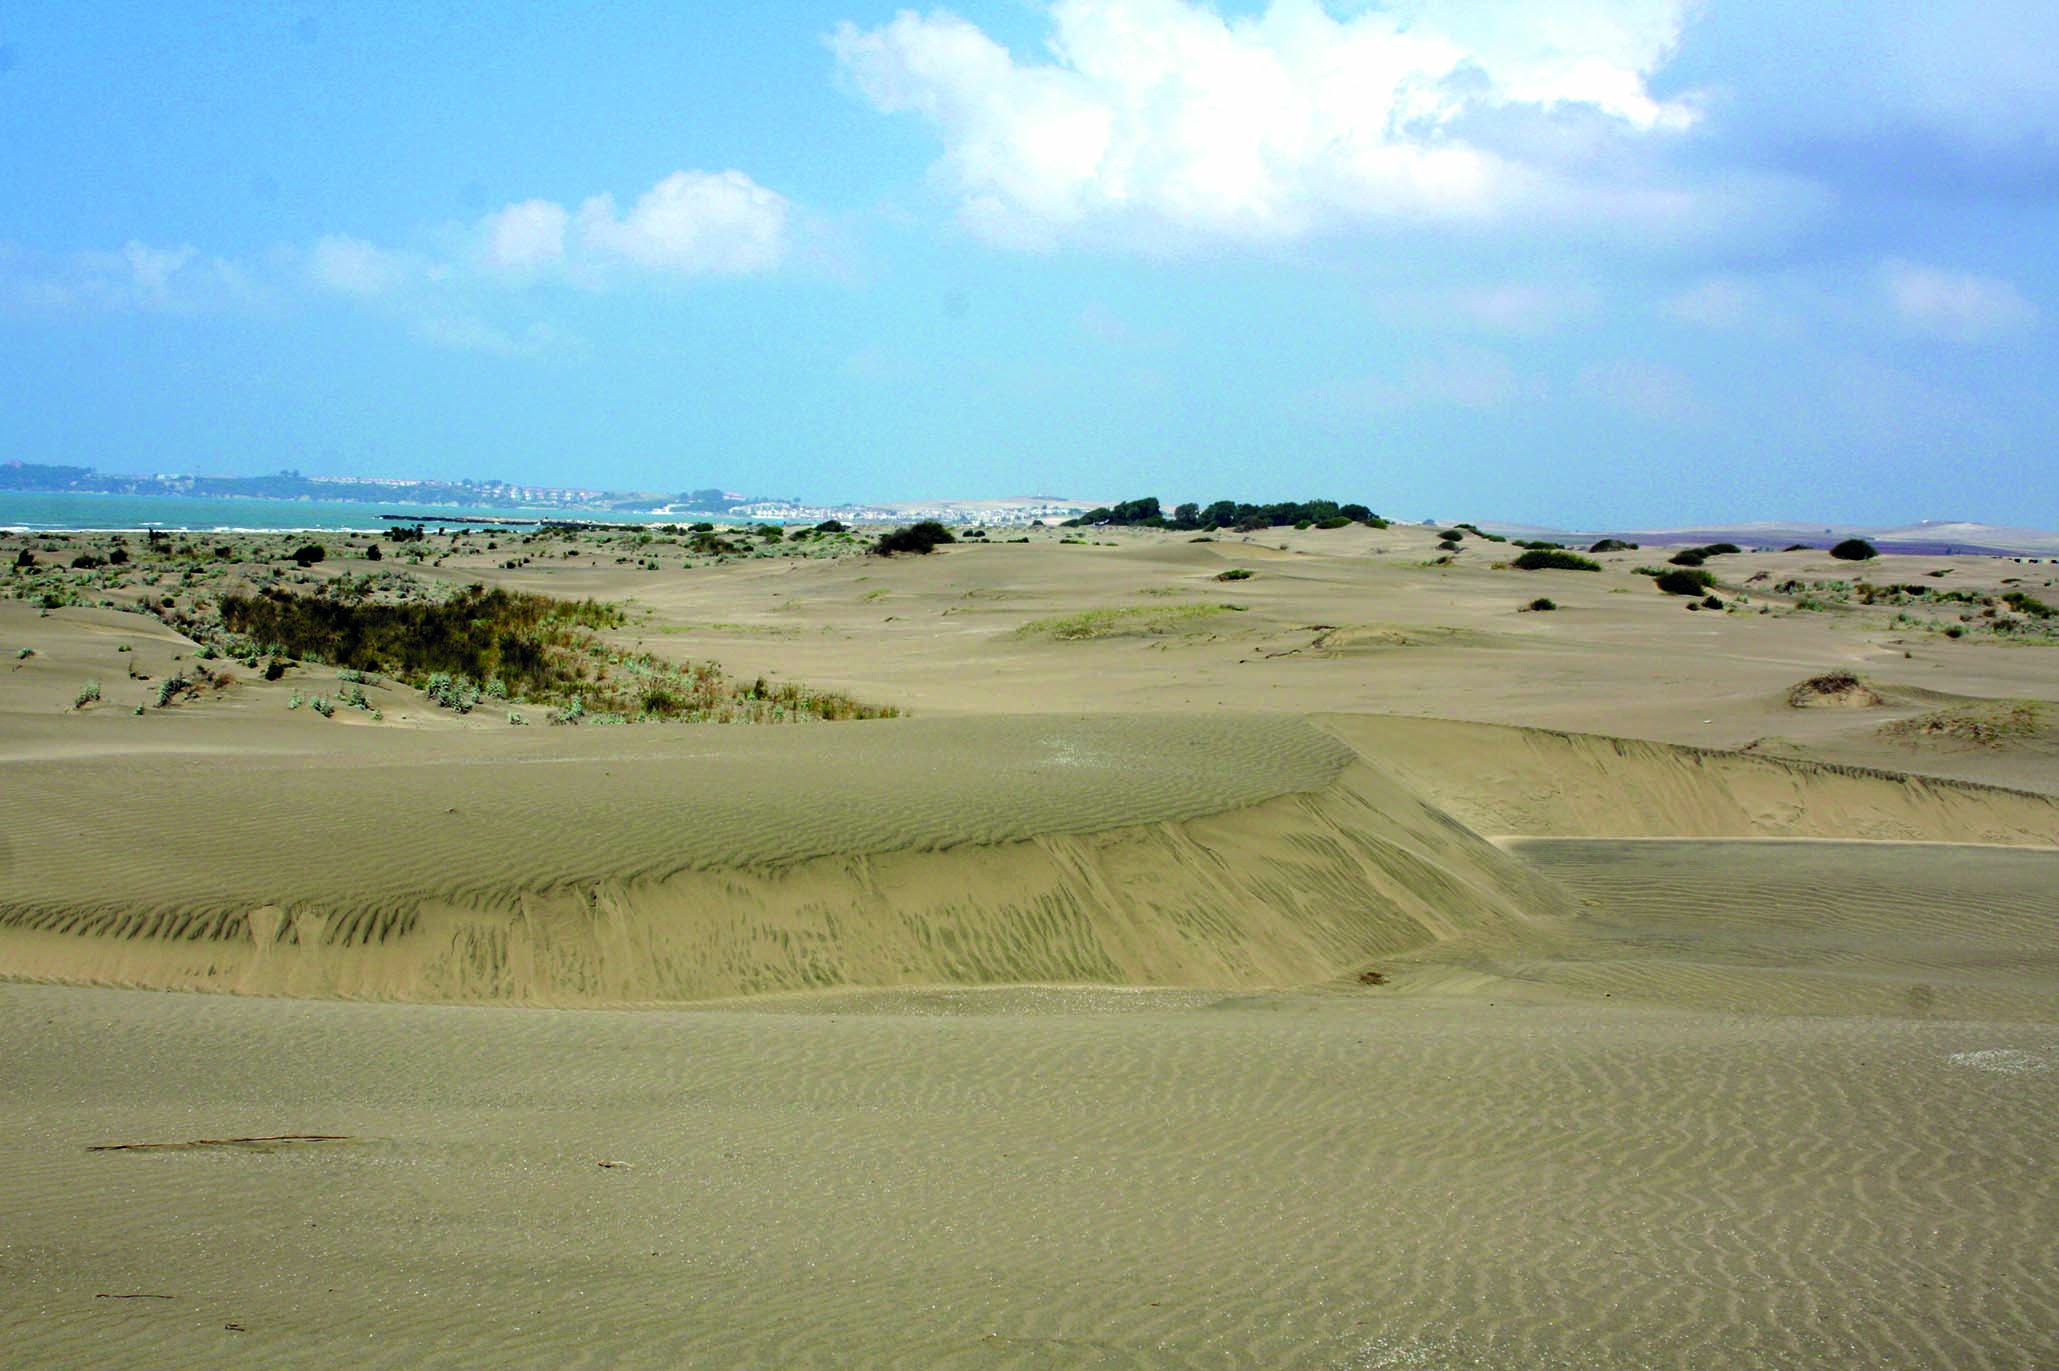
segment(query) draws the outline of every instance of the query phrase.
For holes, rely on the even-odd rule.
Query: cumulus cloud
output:
[[[618,215],[612,196],[602,195],[587,200],[578,211],[577,224],[583,245],[597,257],[682,274],[750,274],[777,267],[784,254],[789,202],[738,170],[716,173],[677,171],[656,184],[625,214]]]
[[[1051,8],[1047,61],[1021,60],[975,25],[946,12],[904,13],[877,29],[842,24],[829,39],[847,81],[880,112],[916,114],[933,125],[945,148],[937,169],[972,228],[997,241],[1036,246],[1121,225],[1261,241],[1291,238],[1344,222],[1481,220],[1524,207],[1590,214],[1614,203],[1585,173],[1596,137],[1644,139],[1693,124],[1692,104],[1655,97],[1648,82],[1679,42],[1687,0],[1413,0],[1339,19],[1311,0],[1276,0],[1254,18],[1227,18],[1199,0],[1059,0]],[[1540,138],[1534,125],[1564,118],[1588,131],[1578,139]],[[1638,212],[1678,213],[1663,197],[1636,205]]]
[[[331,235],[319,239],[308,253],[307,269],[310,279],[319,286],[344,294],[366,296],[384,293],[413,277],[427,274],[424,262],[408,254],[385,250],[366,240],[342,235]]]
[[[683,276],[755,274],[774,270],[786,257],[791,206],[786,198],[735,169],[719,172],[677,171],[660,180],[623,213],[607,193],[588,198],[574,211],[546,198],[512,203],[448,234],[438,256],[384,248],[361,239],[337,236],[320,239],[308,253],[308,274],[318,285],[343,293],[364,296],[388,294],[428,282],[455,281],[521,282],[551,275],[596,288],[629,270]]]
[[[510,205],[485,217],[480,226],[486,259],[495,267],[520,271],[549,265],[563,259],[566,227],[570,217],[563,207],[551,201],[534,199]]]
[[[1972,343],[2026,330],[2037,322],[2038,310],[2008,281],[1976,274],[1939,269],[1901,260],[1891,260],[1883,266],[1883,283],[1891,307],[1904,326],[1916,332],[1953,342]]]

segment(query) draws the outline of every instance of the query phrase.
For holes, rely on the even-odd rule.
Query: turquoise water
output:
[[[44,531],[158,528],[203,531],[272,530],[380,530],[397,522],[378,517],[383,513],[432,516],[422,521],[432,526],[441,518],[495,518],[513,520],[567,519],[589,522],[656,523],[674,521],[668,516],[489,507],[440,507],[432,510],[401,502],[390,504],[348,502],[0,492],[0,527]]]

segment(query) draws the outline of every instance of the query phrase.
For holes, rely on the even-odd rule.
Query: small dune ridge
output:
[[[1333,715],[1320,728],[1274,716],[1021,717],[881,722],[858,729],[551,734],[493,762],[389,743],[361,754],[231,760],[185,755],[20,763],[5,801],[8,883],[0,905],[0,975],[98,983],[413,1000],[556,1004],[667,1002],[831,988],[1042,983],[1242,988],[1357,980],[1385,959],[1431,953],[1507,959],[1562,935],[1577,907],[1566,884],[1480,836],[1831,837],[2049,847],[2059,835],[2059,803],[2041,795],[1606,738],[1409,719]],[[213,820],[175,845],[164,842],[168,817],[207,809]]]

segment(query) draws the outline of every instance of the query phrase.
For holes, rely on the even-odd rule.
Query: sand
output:
[[[1484,545],[1436,567],[1427,530],[1347,530],[1201,543],[1151,533],[956,549],[925,559],[764,559],[650,573],[591,547],[510,570],[479,553],[425,573],[630,601],[621,643],[847,692],[909,716],[846,724],[548,729],[436,709],[402,687],[378,687],[383,720],[285,707],[334,676],[317,666],[270,684],[232,662],[219,690],[158,710],[153,682],[194,664],[194,644],[134,613],[0,606],[0,1084],[0,1363],[21,1364],[1464,1366],[2032,1366],[2059,1362],[2059,1295],[2047,1255],[2059,1205],[2047,1125],[2059,1098],[2059,781],[2041,707],[2059,700],[2052,647],[1915,630],[1883,609],[1688,614],[1632,571],[1663,553],[1611,554],[1604,574],[1496,571]],[[2026,568],[1974,559],[1885,559],[1868,577],[1996,588]],[[1722,559],[1727,598],[1755,583],[1852,572],[1801,552]],[[1852,668],[1879,704],[1797,710],[1794,684]],[[1916,724],[1996,713],[2032,722],[2001,733]],[[71,706],[89,673],[103,701]]]

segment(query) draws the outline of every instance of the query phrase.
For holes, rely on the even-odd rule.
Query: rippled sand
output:
[[[0,605],[0,635],[36,635],[0,692],[0,1365],[1496,1367],[2034,1367],[2059,1365],[2059,1175],[2059,793],[2044,740],[1910,750],[1880,722],[1948,700],[2058,696],[2046,652],[1895,638],[1857,619],[1684,613],[1623,566],[1549,582],[1560,613],[1516,614],[1543,582],[1509,570],[1425,567],[1425,530],[1259,544],[983,547],[914,562],[744,563],[699,573],[452,567],[523,588],[634,596],[681,651],[913,707],[917,718],[790,729],[540,730],[388,700],[387,721],[318,719],[255,678],[173,711],[69,710],[83,673],[129,700],[192,648],[128,615]],[[1178,637],[1056,643],[1015,631],[1038,617],[1235,594],[1245,609]],[[1883,686],[1882,711],[1794,711],[1792,682],[1850,661]],[[1808,554],[1765,554],[1737,568],[1805,575]]]
[[[804,1013],[552,1011],[271,1002],[16,985],[0,987],[0,1033],[9,1044],[0,1328],[11,1365],[769,1366],[2029,1367],[2059,1359],[2049,1240],[2059,1217],[2049,1130],[2059,1102],[2059,1032],[2047,1025],[1737,1016],[1669,1010],[1378,998],[1378,992],[1230,999],[1175,992],[1003,991],[845,1001]],[[284,1132],[347,1133],[351,1143],[89,1153],[90,1144]]]

